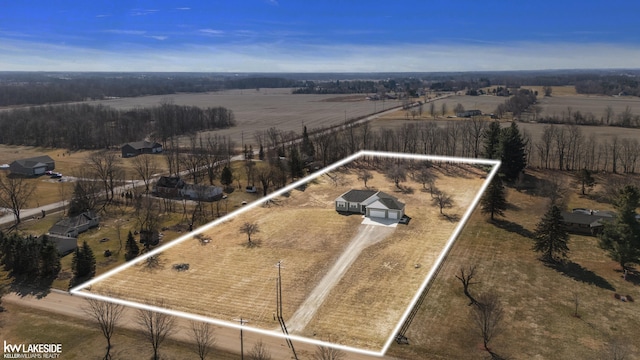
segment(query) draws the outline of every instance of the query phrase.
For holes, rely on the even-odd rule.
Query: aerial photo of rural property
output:
[[[390,360],[465,359],[640,359],[640,69],[639,4],[626,1],[451,2],[379,1],[320,2],[275,0],[219,1],[128,1],[58,2],[37,0],[2,4],[0,14],[0,338],[3,358],[115,359]]]

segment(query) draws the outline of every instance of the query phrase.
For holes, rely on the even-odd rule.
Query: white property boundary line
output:
[[[422,293],[435,275],[437,270],[446,257],[452,246],[479,202],[489,184],[498,171],[500,164],[498,160],[477,159],[424,155],[370,151],[361,151],[297,181],[269,195],[186,234],[173,241],[124,264],[70,290],[71,294],[115,303],[139,309],[159,312],[192,320],[200,321],[247,331],[294,340],[321,346],[328,346],[347,351],[379,357],[383,357]],[[292,190],[363,156],[449,162],[490,165],[493,167],[471,204],[460,221],[425,279],[382,349],[378,352],[315,340],[295,335],[285,335],[274,331],[242,326],[234,323],[145,304],[138,303],[92,293],[83,290],[98,282],[106,279],[128,268],[193,237],[204,232],[217,225]]]

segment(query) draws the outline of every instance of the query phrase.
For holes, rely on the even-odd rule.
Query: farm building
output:
[[[367,217],[395,219],[401,219],[404,214],[405,204],[401,202],[396,198],[390,195],[380,191],[368,190],[351,190],[338,197],[335,201],[335,210],[341,213],[358,213],[363,214]]]
[[[132,142],[124,145],[121,149],[123,158],[132,157],[142,154],[153,154],[162,152],[162,145],[158,143],[154,142],[150,142],[145,140],[145,141]]]
[[[52,158],[47,155],[18,160],[12,162],[9,167],[12,174],[17,174],[27,176],[35,176],[45,174],[46,171],[50,171],[55,169],[55,162]]]
[[[48,233],[51,235],[55,235],[65,237],[77,237],[79,234],[99,225],[99,217],[92,211],[88,211],[79,215],[58,221],[55,225],[50,228]]]

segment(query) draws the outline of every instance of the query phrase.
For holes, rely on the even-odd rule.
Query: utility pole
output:
[[[244,360],[243,343],[243,332],[242,327],[244,324],[249,322],[248,320],[244,320],[241,316],[239,319],[234,319],[234,321],[238,321],[240,324],[240,336],[241,354],[241,360]]]
[[[282,330],[285,335],[287,335],[286,340],[287,344],[292,351],[294,359],[298,360],[296,352],[292,342],[288,336],[289,334],[284,320],[282,314],[282,297],[281,274],[282,262],[281,260],[275,265],[278,269],[277,288],[276,290],[277,300],[276,308],[277,312],[277,318],[280,324]]]

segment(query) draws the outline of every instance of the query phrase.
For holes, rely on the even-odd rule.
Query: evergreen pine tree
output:
[[[561,209],[557,205],[552,205],[537,225],[534,235],[535,242],[533,250],[543,253],[543,260],[550,262],[555,262],[557,256],[566,257],[569,250],[567,245],[569,238],[568,233],[562,221]]]
[[[608,252],[610,257],[619,263],[622,269],[626,269],[626,266],[632,264],[640,264],[640,223],[636,217],[636,210],[640,205],[640,190],[636,186],[628,185],[619,191],[618,195],[614,202],[617,213],[616,217],[613,221],[604,223],[604,227],[599,240],[599,246]]]
[[[500,176],[495,175],[484,194],[481,200],[481,212],[484,214],[490,214],[491,220],[494,220],[494,216],[504,216],[504,211],[507,207],[507,203],[505,198],[505,194],[504,187]]]
[[[222,185],[229,186],[233,181],[233,175],[231,170],[228,166],[224,166],[224,167],[221,173],[221,178],[220,180]]]
[[[484,158],[489,159],[499,159],[499,155],[500,129],[500,125],[498,121],[493,121],[485,130],[483,134],[484,142],[484,149],[483,154]]]
[[[140,250],[138,245],[131,231],[129,231],[126,242],[125,247],[125,259],[128,261],[134,258],[139,254]]]
[[[261,160],[261,161],[265,159],[265,154],[264,149],[262,144],[260,144],[259,153],[259,160]]]
[[[302,155],[308,158],[313,159],[315,155],[315,149],[313,144],[309,137],[306,126],[304,126],[303,130],[303,134],[301,148]]]
[[[43,236],[41,241],[40,256],[40,267],[39,272],[40,276],[45,277],[52,277],[57,275],[61,269],[60,256],[58,252],[57,248],[53,242],[49,241],[47,235]]]
[[[72,262],[72,268],[74,276],[75,281],[72,282],[76,284],[78,280],[84,278],[89,278],[95,275],[96,264],[96,260],[92,250],[89,246],[86,241],[83,241],[82,247],[76,248]]]
[[[304,176],[303,167],[297,147],[292,147],[290,151],[290,160],[289,158],[290,171],[292,180],[296,178],[300,178]]]
[[[525,146],[526,144],[519,131],[516,123],[512,122],[510,127],[502,129],[500,136],[500,142],[499,151],[501,162],[500,172],[506,181],[515,181],[526,166],[526,157]]]

